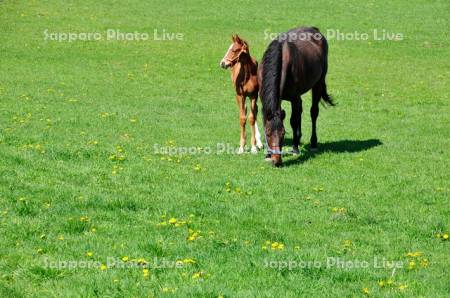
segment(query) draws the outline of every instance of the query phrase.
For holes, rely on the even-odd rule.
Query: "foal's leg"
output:
[[[240,113],[239,117],[240,121],[240,126],[241,130],[240,137],[240,147],[238,151],[238,154],[242,154],[244,151],[244,149],[246,141],[246,134],[245,130],[246,120],[246,115],[247,111],[246,110],[245,97],[237,94],[236,98],[238,107],[239,107]]]
[[[251,152],[253,153],[257,153],[259,147],[259,150],[263,146],[261,142],[260,135],[256,122],[257,118],[258,107],[257,106],[257,97],[253,97],[255,98],[251,98],[251,107],[249,115],[249,120],[251,128]]]
[[[313,87],[312,92],[312,105],[310,111],[312,123],[312,133],[310,143],[310,147],[311,151],[316,151],[318,148],[317,140],[316,127],[316,123],[319,113],[319,104],[321,96],[321,91],[320,82]]]
[[[302,105],[302,101],[300,97],[291,100],[291,104],[292,112],[290,120],[290,122],[293,132],[293,153],[295,154],[299,154],[299,148],[301,136],[301,123]]]

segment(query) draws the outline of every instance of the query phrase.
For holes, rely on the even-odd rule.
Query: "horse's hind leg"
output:
[[[245,97],[240,95],[236,95],[236,100],[240,111],[239,115],[240,123],[240,127],[241,131],[240,136],[240,147],[238,151],[238,155],[244,153],[245,149],[246,137],[245,127],[246,123],[246,116],[247,112],[246,108]]]
[[[290,122],[293,132],[293,153],[295,154],[299,154],[299,148],[301,136],[302,135],[301,130],[301,123],[302,105],[302,101],[300,97],[291,100],[291,104],[292,112],[290,120]]]
[[[312,92],[312,105],[310,111],[311,118],[312,122],[312,133],[310,141],[310,149],[315,152],[318,148],[318,144],[316,130],[316,125],[317,119],[319,115],[319,103],[322,96],[322,82],[319,82],[313,87]]]
[[[260,150],[263,146],[261,142],[260,135],[256,122],[257,118],[258,107],[257,106],[257,97],[253,97],[255,98],[251,98],[251,107],[248,119],[251,127],[251,152],[256,154],[259,148]]]

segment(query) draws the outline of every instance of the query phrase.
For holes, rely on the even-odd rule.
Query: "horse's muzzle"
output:
[[[220,67],[224,69],[227,69],[229,67],[229,63],[228,65],[223,59],[220,63]]]
[[[275,167],[280,167],[282,164],[282,159],[281,154],[272,154],[271,157],[272,161],[272,165]]]

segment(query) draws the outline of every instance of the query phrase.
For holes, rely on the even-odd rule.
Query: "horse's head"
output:
[[[264,120],[265,133],[267,138],[268,152],[271,156],[272,164],[277,167],[281,166],[282,162],[281,151],[282,153],[282,148],[284,141],[285,130],[284,128],[283,121],[285,117],[285,110],[279,110],[281,111],[274,113],[276,114],[267,115]]]
[[[249,54],[249,48],[247,42],[239,37],[238,35],[232,35],[232,39],[233,43],[230,46],[228,50],[223,58],[220,63],[220,67],[226,69],[233,66],[239,59],[240,58],[242,54]]]

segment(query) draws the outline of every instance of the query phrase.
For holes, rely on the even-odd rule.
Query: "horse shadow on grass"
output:
[[[310,151],[310,144],[305,145],[299,156],[295,158],[283,161],[283,165],[285,167],[297,164],[301,164],[323,153],[329,152],[336,153],[354,153],[364,151],[379,146],[383,144],[379,139],[370,139],[366,140],[343,140],[330,142],[320,143],[318,145],[318,151]],[[285,139],[285,146],[292,146],[292,139]]]

